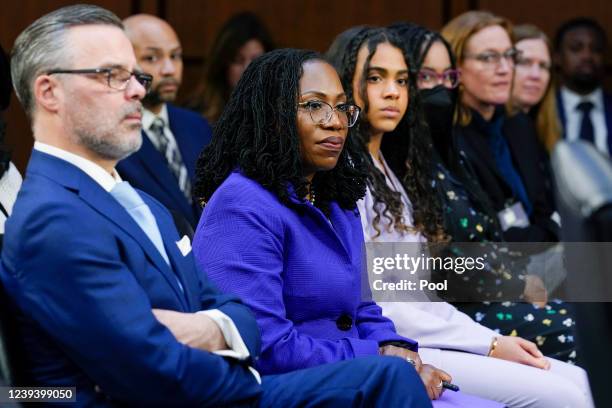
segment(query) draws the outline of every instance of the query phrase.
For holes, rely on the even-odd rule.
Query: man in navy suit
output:
[[[154,198],[122,181],[114,168],[119,160],[141,147],[141,101],[152,78],[140,71],[130,43],[117,16],[97,6],[79,5],[60,9],[42,17],[20,34],[13,48],[12,75],[18,97],[32,121],[35,144],[24,183],[6,227],[6,237],[0,265],[0,279],[8,295],[24,350],[20,367],[24,372],[26,385],[76,387],[77,406],[145,405],[224,406],[431,406],[415,369],[403,359],[380,356],[260,379],[251,366],[259,353],[260,336],[254,317],[237,298],[219,294],[203,273],[197,272],[188,239],[180,240],[168,211]]]
[[[595,20],[587,18],[575,18],[564,23],[559,29],[555,37],[555,61],[560,74],[561,86],[557,94],[559,114],[564,131],[564,137],[569,140],[583,140],[593,143],[599,151],[612,156],[612,95],[605,93],[602,88],[602,84],[605,74],[604,63],[607,44],[607,37],[605,31]]]
[[[126,32],[132,43],[140,67],[154,77],[152,88],[143,100],[143,145],[138,151],[120,162],[117,167],[119,174],[134,186],[152,195],[175,214],[179,214],[192,226],[196,226],[201,212],[199,204],[192,199],[191,189],[194,179],[195,166],[199,153],[209,143],[211,136],[210,126],[201,115],[172,105],[181,83],[183,66],[181,44],[173,28],[165,21],[150,15],[141,14],[129,17],[124,22]]]

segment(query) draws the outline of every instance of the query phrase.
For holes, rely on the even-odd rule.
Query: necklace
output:
[[[310,188],[309,197],[309,199],[308,199],[311,204],[312,205],[314,206],[316,198],[316,195],[313,187],[311,184]]]

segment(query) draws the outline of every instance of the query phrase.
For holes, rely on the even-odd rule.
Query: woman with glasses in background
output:
[[[555,89],[552,69],[552,49],[548,37],[537,27],[528,24],[513,27],[513,35],[516,49],[521,53],[516,62],[514,80],[512,90],[512,97],[509,106],[511,113],[522,112],[529,115],[536,125],[540,142],[550,152],[561,136],[561,126],[559,121],[555,95]]]
[[[548,167],[542,165],[544,152],[537,139],[535,128],[527,116],[520,114],[508,117],[504,105],[509,101],[514,69],[518,54],[511,41],[511,24],[506,20],[487,12],[471,11],[456,17],[443,28],[441,33],[450,44],[457,60],[457,65],[461,73],[461,84],[458,91],[455,134],[459,149],[465,152],[469,163],[498,216],[506,240],[510,242],[558,242],[559,225],[552,218],[554,211]]]
[[[384,314],[393,320],[399,333],[419,340],[419,353],[424,360],[453,374],[453,381],[466,392],[501,402],[513,407],[592,406],[586,375],[583,370],[560,361],[544,357],[535,343],[517,336],[512,331],[535,331],[531,339],[550,337],[549,344],[559,341],[555,337],[569,334],[569,329],[562,324],[568,315],[551,315],[546,308],[537,309],[528,304],[507,303],[503,306],[493,303],[476,303],[471,317],[462,311],[470,312],[469,304],[461,303],[456,307],[444,302],[379,302]],[[459,241],[461,250],[465,248],[464,241],[474,243],[500,241],[502,235],[486,197],[471,172],[463,153],[457,149],[452,137],[452,123],[458,85],[460,79],[450,47],[440,35],[423,27],[407,23],[396,23],[389,28],[401,37],[408,57],[412,61],[418,94],[428,127],[428,132],[404,136],[429,139],[433,149],[429,155],[429,184],[437,194],[438,201],[428,205],[435,208],[450,246]],[[529,292],[523,279],[526,272],[516,266],[512,274],[497,274],[496,270],[500,264],[511,265],[512,261],[500,251],[495,252],[496,263],[490,256],[492,272],[465,273],[466,285],[486,300],[484,283],[496,274],[495,292],[506,298],[519,297],[522,292]],[[408,191],[418,178],[407,170],[405,157],[396,138],[388,138],[382,149],[395,174],[403,174],[402,182]],[[517,319],[502,322],[504,327],[497,326],[495,321],[490,328],[477,322],[484,315],[496,315],[501,306],[504,310],[503,318],[512,315]],[[386,233],[371,242],[400,241],[406,239]],[[551,327],[543,326],[540,321],[550,319]],[[457,282],[453,281],[448,287],[456,287]]]

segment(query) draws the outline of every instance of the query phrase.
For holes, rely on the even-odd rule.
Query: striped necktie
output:
[[[166,125],[163,119],[156,117],[149,129],[156,137],[158,141],[158,145],[157,148],[164,157],[171,172],[176,179],[180,189],[190,204],[192,202],[191,191],[191,184],[189,179],[187,170],[182,159],[176,143],[172,143],[164,131]]]

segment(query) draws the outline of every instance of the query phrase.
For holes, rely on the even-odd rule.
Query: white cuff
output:
[[[217,309],[211,309],[197,312],[205,315],[212,319],[217,325],[223,334],[225,341],[229,348],[226,350],[217,350],[212,353],[225,357],[234,358],[238,360],[245,360],[250,357],[249,351],[236,326],[230,317]],[[261,378],[258,372],[253,368],[249,366],[249,370],[252,372],[259,384],[261,384]]]

